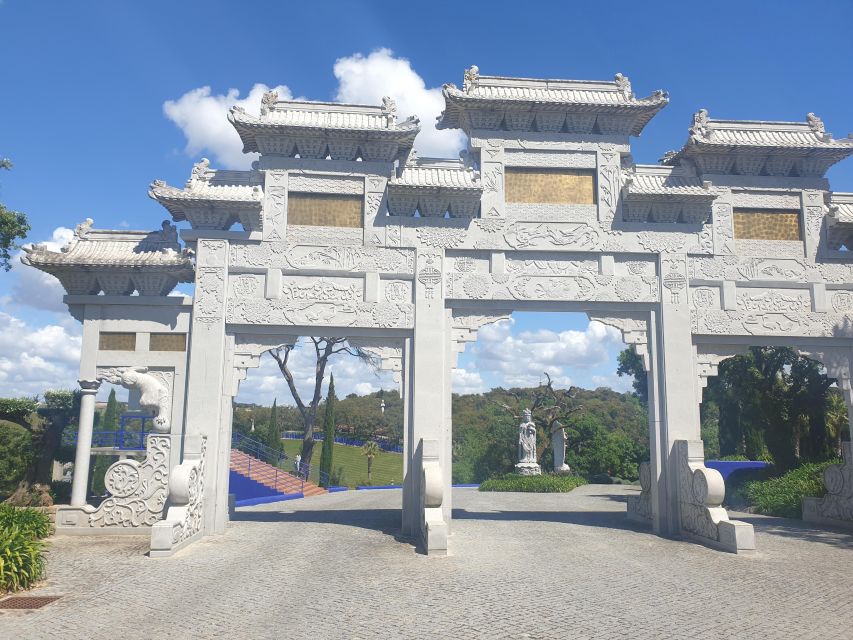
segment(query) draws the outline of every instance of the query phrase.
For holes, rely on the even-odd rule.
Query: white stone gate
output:
[[[60,512],[59,530],[83,533],[152,530],[152,555],[166,555],[199,536],[223,533],[228,515],[228,472],[232,403],[241,381],[265,351],[304,336],[342,336],[378,355],[384,368],[399,373],[405,417],[402,529],[430,553],[445,551],[451,524],[451,373],[459,353],[482,326],[520,310],[580,311],[621,330],[626,342],[635,346],[648,371],[651,460],[642,469],[643,493],[629,504],[630,517],[650,521],[657,535],[684,536],[731,552],[755,547],[751,525],[730,521],[721,505],[724,489],[719,473],[705,468],[698,420],[702,387],[721,361],[754,344],[787,344],[824,362],[850,401],[850,358],[853,347],[853,271],[845,246],[853,229],[853,194],[832,193],[824,174],[829,166],[853,153],[853,138],[834,140],[812,113],[804,123],[713,120],[703,109],[695,114],[686,145],[654,165],[637,165],[630,156],[630,141],[669,100],[661,90],[639,99],[621,73],[608,83],[481,76],[474,66],[466,71],[462,89],[446,84],[440,128],[460,128],[468,135],[468,149],[458,160],[418,158],[411,149],[420,125],[415,117],[398,123],[392,99],[379,106],[284,101],[268,92],[257,116],[235,107],[228,115],[248,151],[261,154],[250,171],[213,170],[205,159],[195,165],[183,189],[155,181],[150,192],[177,220],[189,222],[182,249],[169,222],[156,234],[90,230],[91,222],[79,226],[73,244],[60,254],[35,247],[26,260],[63,281],[70,310],[85,323],[81,383],[84,393],[73,506]],[[106,525],[85,502],[89,437],[97,382],[129,367],[145,367],[160,382],[171,413],[163,438],[171,453],[154,496],[148,468],[110,470],[118,514]],[[196,283],[193,299],[166,296],[179,281]],[[841,499],[853,500],[849,486]]]

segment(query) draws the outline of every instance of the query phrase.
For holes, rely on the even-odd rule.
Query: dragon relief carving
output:
[[[154,431],[161,433],[168,433],[170,429],[171,395],[171,372],[151,371],[146,367],[116,367],[105,369],[99,369],[97,373],[97,379],[122,386],[127,389],[135,389],[140,392],[139,405],[144,409],[151,412],[153,416]]]

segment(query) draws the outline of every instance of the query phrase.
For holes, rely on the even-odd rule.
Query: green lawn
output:
[[[402,454],[397,453],[383,452],[373,460],[372,481],[367,481],[367,458],[362,455],[361,448],[334,443],[333,456],[333,469],[343,468],[343,481],[339,484],[353,487],[359,485],[397,485],[402,484],[403,474],[403,467]],[[311,480],[316,482],[323,443],[317,442],[312,455],[312,469]],[[284,440],[284,451],[292,459],[301,451],[301,440]]]

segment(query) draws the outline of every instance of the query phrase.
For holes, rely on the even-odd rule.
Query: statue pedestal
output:
[[[515,472],[520,475],[530,476],[533,475],[541,475],[541,468],[539,464],[530,462],[526,462],[524,463],[517,463],[515,466]]]
[[[563,475],[570,474],[571,470],[570,466],[566,464],[563,464],[559,467],[555,467],[554,472],[554,473]]]

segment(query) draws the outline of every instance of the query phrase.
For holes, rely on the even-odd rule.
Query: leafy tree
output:
[[[827,394],[826,403],[826,411],[825,416],[827,432],[833,444],[834,453],[836,457],[841,457],[841,445],[843,437],[846,433],[848,441],[850,437],[849,426],[848,409],[844,398],[839,389],[830,389]]]
[[[368,482],[372,482],[372,467],[374,459],[383,452],[382,451],[378,444],[374,441],[367,441],[362,447],[362,453],[367,459],[367,476]]]
[[[321,481],[321,485],[328,486],[332,474],[333,456],[336,426],[335,419],[335,413],[337,401],[334,384],[334,376],[330,373],[330,379],[325,407],[324,420],[324,442],[322,447],[320,463]]]
[[[637,354],[633,346],[631,346],[621,351],[618,357],[618,364],[617,373],[620,377],[628,375],[634,378],[632,385],[634,390],[635,395],[639,398],[643,405],[648,405],[648,377],[644,367],[642,357]]]
[[[28,506],[38,492],[36,485],[49,486],[52,475],[52,466],[61,441],[62,432],[75,418],[79,412],[79,392],[59,390],[45,392],[42,404],[35,398],[9,398],[0,399],[0,419],[15,423],[30,432],[34,455],[24,475],[17,488],[7,501],[13,504]]]
[[[314,387],[311,398],[306,403],[302,398],[297,388],[294,377],[289,365],[289,357],[300,344],[283,345],[269,352],[277,364],[287,384],[301,417],[303,437],[301,451],[301,459],[307,462],[311,460],[315,443],[313,435],[317,415],[320,404],[325,373],[330,356],[340,353],[348,353],[375,367],[376,363],[373,357],[360,349],[348,347],[344,338],[316,338],[312,337],[308,339],[313,346],[315,358]]]
[[[11,267],[11,250],[18,248],[17,240],[26,238],[27,233],[31,230],[25,214],[8,209],[0,202],[0,266],[7,272]],[[11,169],[12,165],[11,161],[5,158],[0,158],[0,169]]]
[[[6,421],[0,421],[0,499],[11,493],[23,477],[33,457],[31,438],[28,430],[14,423]]]

